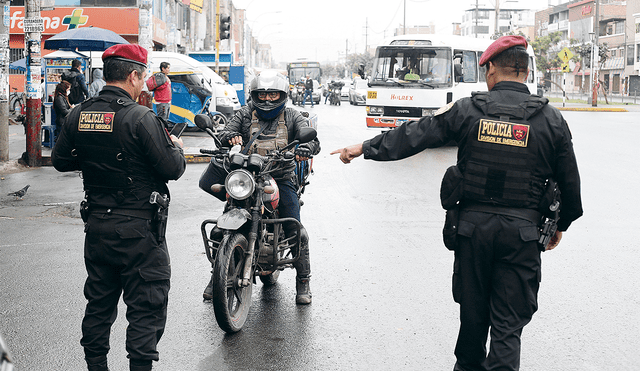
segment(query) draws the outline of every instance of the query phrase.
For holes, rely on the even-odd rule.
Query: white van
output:
[[[153,51],[150,55],[150,65],[152,73],[160,72],[160,62],[169,62],[172,71],[192,71],[200,73],[205,77],[205,87],[209,88],[214,94],[212,98],[215,103],[215,107],[211,106],[210,109],[222,113],[229,119],[233,116],[235,112],[241,108],[236,91],[231,85],[226,82],[214,71],[202,63],[184,54],[169,52]],[[91,52],[92,65],[92,69],[103,67],[102,56],[102,52]]]

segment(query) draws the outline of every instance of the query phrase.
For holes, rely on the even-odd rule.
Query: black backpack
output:
[[[64,71],[61,76],[62,80],[67,81],[71,84],[70,92],[68,98],[71,103],[74,104],[84,101],[84,95],[79,83],[77,77],[80,73],[76,71]]]

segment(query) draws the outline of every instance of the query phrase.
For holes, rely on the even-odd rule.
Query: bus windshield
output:
[[[321,71],[319,63],[306,62],[308,63],[290,63],[288,68],[289,78],[290,83],[294,84],[303,80],[305,80],[307,75],[312,79],[320,82],[321,76]]]
[[[444,48],[420,46],[416,47],[398,46],[382,46],[377,49],[373,67],[371,85],[386,86],[403,86],[408,84],[412,86],[423,86],[427,88],[446,87],[452,86],[452,56],[450,48]]]

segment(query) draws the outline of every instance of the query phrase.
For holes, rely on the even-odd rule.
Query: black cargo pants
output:
[[[455,352],[457,360],[454,371],[497,370],[518,370],[520,363],[521,332],[524,326],[529,323],[537,307],[537,296],[541,275],[541,265],[540,252],[537,245],[538,231],[536,226],[533,222],[509,216],[473,211],[461,211],[458,234],[459,245],[455,251],[453,282],[453,299],[460,304],[460,327]],[[486,348],[487,335],[490,330],[490,348],[488,354]]]
[[[170,285],[170,259],[165,241],[158,243],[150,220],[117,215],[91,214],[85,228],[85,264],[88,275],[84,289],[84,295],[88,301],[82,325],[82,337],[81,342],[87,358],[106,356],[110,348],[109,339],[111,327],[117,316],[117,306],[121,292],[127,308],[126,317],[129,323],[126,335],[126,349],[131,361],[158,361],[157,344],[163,334],[167,315],[167,304]]]

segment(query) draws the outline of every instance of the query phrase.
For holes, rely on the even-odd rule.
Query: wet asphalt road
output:
[[[455,360],[453,353],[458,326],[457,305],[453,302],[450,288],[453,257],[440,242],[443,216],[438,197],[441,178],[446,168],[455,162],[455,148],[434,149],[396,163],[378,163],[359,159],[345,166],[329,151],[370,138],[378,132],[364,128],[364,107],[353,107],[344,102],[343,106],[316,106],[322,151],[314,160],[315,173],[303,198],[302,219],[311,237],[313,305],[295,306],[295,272],[284,271],[275,287],[265,288],[260,282],[254,287],[252,309],[244,329],[239,334],[225,335],[216,325],[211,304],[200,299],[210,271],[198,229],[202,219],[219,216],[222,205],[198,189],[197,181],[206,164],[190,164],[181,180],[170,183],[173,198],[167,235],[173,268],[167,329],[159,345],[160,359],[154,370],[450,370]],[[639,312],[640,250],[636,241],[639,174],[635,170],[640,159],[634,138],[639,137],[638,112],[624,113],[564,112],[572,130],[582,177],[585,215],[571,227],[556,250],[544,254],[539,311],[523,333],[521,370],[636,370],[640,359],[637,349],[640,344]],[[12,350],[18,370],[81,370],[85,366],[79,341],[84,302],[82,290],[85,275],[82,257],[83,232],[77,209],[82,196],[81,181],[74,173],[61,174],[47,167],[3,176],[0,187],[0,329]],[[125,308],[121,303],[119,316],[111,334],[110,370],[128,370],[124,346]],[[23,202],[4,195],[27,184],[32,185]],[[205,139],[192,137],[188,143],[202,143]]]

